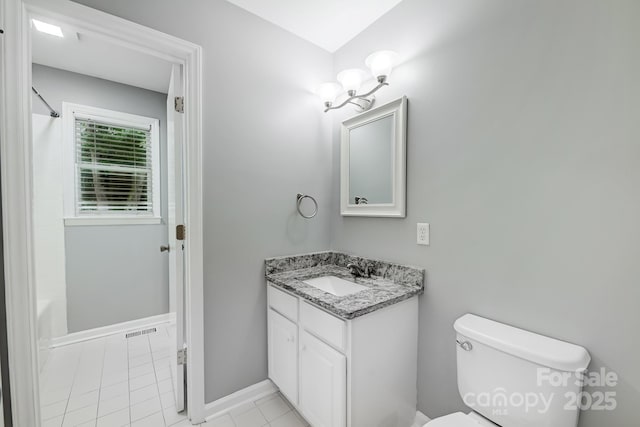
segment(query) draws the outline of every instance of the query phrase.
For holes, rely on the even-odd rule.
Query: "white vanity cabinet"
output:
[[[417,379],[418,297],[414,297],[350,320],[344,320],[313,305],[304,299],[269,284],[268,289],[268,357],[269,377],[280,390],[313,427],[411,427],[416,414]]]

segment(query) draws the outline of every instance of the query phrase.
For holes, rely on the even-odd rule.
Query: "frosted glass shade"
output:
[[[355,92],[360,88],[365,78],[366,73],[359,69],[348,69],[341,72],[337,75],[337,79],[342,85],[345,91],[349,92],[347,93]]]
[[[336,83],[324,83],[319,86],[316,92],[317,94],[326,105],[328,103],[332,105],[336,98],[341,91],[341,87]]]
[[[368,56],[365,61],[366,66],[370,69],[373,75],[380,80],[381,76],[385,78],[389,76],[393,67],[397,64],[398,56],[395,52],[386,50],[388,51],[381,51],[375,52]]]

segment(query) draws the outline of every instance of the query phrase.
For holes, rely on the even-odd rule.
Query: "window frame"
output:
[[[162,222],[161,212],[162,200],[160,186],[160,124],[158,119],[74,103],[63,102],[62,108],[63,128],[63,158],[64,180],[64,223],[69,226],[86,225],[103,225],[158,224]],[[137,214],[107,213],[93,212],[81,215],[77,214],[77,193],[79,176],[76,161],[76,144],[75,123],[78,116],[117,126],[150,127],[152,183],[152,214]]]

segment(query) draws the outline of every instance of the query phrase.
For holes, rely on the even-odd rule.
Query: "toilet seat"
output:
[[[472,419],[468,415],[461,412],[457,412],[452,414],[437,418],[425,424],[423,427],[480,427],[480,424]]]

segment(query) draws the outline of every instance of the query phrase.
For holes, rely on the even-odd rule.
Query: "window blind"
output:
[[[76,117],[75,127],[76,179],[77,186],[76,197],[76,214],[124,214],[153,215],[153,188],[151,130],[117,125]]]

